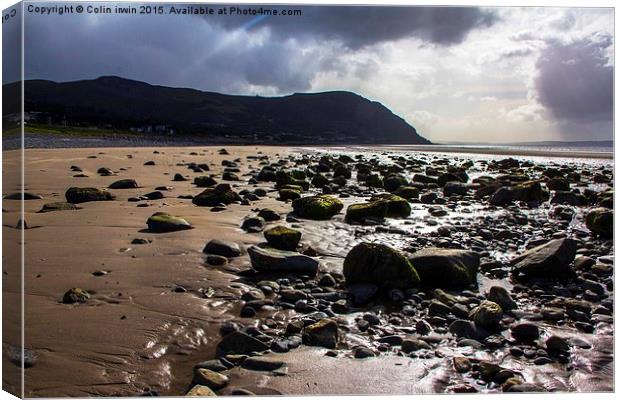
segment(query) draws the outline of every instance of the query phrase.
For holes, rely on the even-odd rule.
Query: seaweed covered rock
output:
[[[380,200],[388,202],[387,217],[394,218],[405,218],[409,216],[411,212],[411,206],[407,200],[395,194],[386,193],[371,197],[371,201],[376,201]]]
[[[184,219],[169,214],[164,212],[155,212],[152,216],[148,218],[147,223],[148,228],[150,232],[160,233],[177,231],[190,229],[192,228],[191,224]]]
[[[198,206],[202,206],[213,207],[222,204],[228,205],[236,201],[240,201],[242,200],[238,193],[232,190],[231,186],[228,184],[219,184],[213,188],[206,189],[192,199],[192,203]]]
[[[388,202],[384,200],[379,200],[363,203],[352,204],[347,207],[346,214],[346,220],[350,222],[360,222],[368,218],[377,218],[382,219],[386,217],[388,213]]]
[[[288,227],[282,226],[276,226],[265,231],[264,234],[265,238],[270,245],[275,248],[281,250],[287,250],[291,251],[296,249],[298,245],[302,235],[300,231]]]
[[[494,330],[498,328],[500,323],[503,316],[503,310],[498,304],[491,301],[485,300],[472,310],[469,315],[476,325],[486,329]]]
[[[613,211],[605,208],[596,208],[587,213],[586,219],[586,225],[589,230],[595,235],[604,238],[613,238]]]
[[[476,283],[477,274],[480,263],[480,257],[478,253],[471,251],[454,249],[432,248],[427,248],[418,251],[408,258],[409,260],[419,274],[422,285],[435,288],[462,288]]]
[[[130,189],[139,188],[139,186],[137,182],[133,179],[123,179],[114,182],[110,184],[108,188],[113,189]]]
[[[409,184],[406,177],[402,175],[398,174],[390,174],[384,179],[383,184],[384,189],[389,192],[393,192],[402,186],[406,186]]]
[[[198,187],[210,187],[214,186],[218,183],[217,182],[213,177],[209,176],[200,176],[194,178],[194,184]]]
[[[255,270],[263,272],[290,273],[312,275],[316,275],[319,268],[319,261],[311,257],[295,252],[255,246],[251,246],[248,250],[252,266]]]
[[[337,323],[333,319],[326,318],[304,328],[302,336],[303,343],[309,346],[316,346],[335,349],[337,345],[339,336]]]
[[[347,285],[366,284],[366,283],[388,288],[395,288],[406,289],[416,286],[420,283],[420,279],[416,270],[403,254],[396,250],[384,245],[376,243],[360,243],[350,250],[344,261],[343,268],[343,272]]]
[[[295,214],[303,218],[318,220],[327,220],[340,212],[343,207],[343,203],[336,198],[328,195],[319,195],[313,196],[304,197],[294,200],[292,204]]]
[[[370,174],[365,177],[365,182],[369,187],[382,188],[384,184],[383,183],[383,179],[377,174]]]
[[[517,276],[521,276],[527,279],[534,278],[565,279],[574,276],[574,272],[570,265],[574,259],[576,254],[577,245],[575,241],[571,239],[555,239],[534,248],[528,250],[520,256],[511,261],[512,269],[512,273]]]
[[[489,200],[490,204],[498,206],[502,206],[507,205],[514,201],[535,202],[539,203],[545,200],[546,195],[543,191],[539,181],[526,181],[510,187],[502,187],[493,194]]]
[[[90,187],[83,188],[75,187],[71,187],[66,191],[65,195],[67,202],[76,204],[81,203],[95,201],[105,201],[114,200],[115,197],[108,191]]]
[[[80,288],[72,288],[65,293],[63,297],[62,302],[65,304],[84,303],[90,298],[90,294],[86,291]]]
[[[298,179],[294,177],[291,173],[281,170],[277,171],[275,176],[276,180],[276,187],[279,188],[286,185],[293,185],[300,186],[306,192],[309,188],[309,182],[304,179]]]

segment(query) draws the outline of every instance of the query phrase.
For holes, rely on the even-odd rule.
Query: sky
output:
[[[505,142],[551,140],[613,140],[614,13],[611,8],[558,8],[552,7],[506,8],[302,6],[286,7],[301,10],[302,16],[169,15],[169,5],[163,5],[167,15],[113,15],[88,13],[56,15],[43,15],[25,12],[25,78],[67,81],[114,75],[160,85],[193,88],[230,94],[277,96],[300,92],[347,90],[382,103],[411,124],[425,137],[434,142]],[[18,69],[5,64],[3,82],[19,79]]]

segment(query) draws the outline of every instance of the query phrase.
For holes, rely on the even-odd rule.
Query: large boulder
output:
[[[420,279],[416,270],[402,253],[385,245],[374,243],[360,243],[350,250],[344,261],[343,270],[347,285],[366,284],[373,284],[381,287],[406,289],[416,286],[420,283]]]
[[[422,286],[438,288],[462,288],[476,283],[478,269],[480,265],[480,257],[478,253],[472,251],[453,249],[431,248],[427,248],[418,251],[408,258],[409,260],[419,274]]]
[[[310,196],[297,199],[293,201],[292,206],[295,213],[300,217],[315,220],[327,220],[340,212],[344,206],[342,202],[336,198],[328,195],[319,195],[315,196]]]
[[[268,248],[252,246],[247,249],[251,262],[252,266],[255,270],[265,272],[276,272],[314,275],[318,272],[319,266],[319,261],[311,257],[290,251],[279,250],[272,248]]]
[[[231,186],[228,184],[219,184],[213,188],[206,189],[192,199],[192,203],[198,206],[214,207],[220,204],[228,205],[236,201],[240,201],[242,200],[239,194],[232,190]]]
[[[152,216],[148,218],[147,222],[148,230],[152,232],[159,233],[178,231],[183,230],[192,229],[191,224],[184,219],[169,214],[164,212],[155,212]]]
[[[85,188],[71,187],[66,191],[65,195],[67,202],[75,204],[94,201],[105,201],[114,200],[115,197],[108,191],[89,187]]]
[[[574,259],[576,254],[577,245],[575,241],[571,239],[555,239],[527,251],[520,256],[511,261],[512,273],[517,276],[522,276],[527,279],[532,278],[539,278],[560,279],[574,276],[574,272],[570,265]]]
[[[345,219],[350,222],[360,222],[368,218],[375,218],[382,219],[387,216],[389,206],[387,201],[383,200],[379,200],[363,203],[352,204],[347,207]]]
[[[604,238],[613,238],[613,211],[609,209],[605,208],[596,208],[587,213],[586,219],[586,225],[589,230],[595,235]]]
[[[265,231],[264,234],[265,238],[271,247],[281,250],[286,250],[291,251],[296,249],[298,245],[302,235],[300,231],[284,226],[276,226]]]
[[[371,201],[378,201],[382,200],[387,202],[388,206],[387,213],[387,217],[394,218],[405,218],[409,216],[411,212],[411,206],[407,200],[395,194],[386,193],[371,197]]]

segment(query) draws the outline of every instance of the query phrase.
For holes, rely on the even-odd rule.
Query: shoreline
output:
[[[343,151],[372,151],[383,150],[387,151],[429,153],[475,155],[500,156],[533,157],[565,158],[614,160],[614,152],[586,151],[569,151],[532,149],[530,150],[521,148],[485,146],[477,147],[437,144],[431,145],[357,144],[288,144],[266,143],[239,143],[232,141],[211,142],[198,140],[190,138],[177,138],[173,141],[166,137],[145,138],[141,137],[80,137],[55,135],[27,134],[25,140],[31,142],[26,145],[26,149],[35,149],[39,150],[54,149],[105,148],[110,149],[156,147],[195,147],[210,146],[250,147],[265,146],[287,149],[291,148],[306,151],[315,149]],[[19,137],[3,137],[2,151],[20,150]]]

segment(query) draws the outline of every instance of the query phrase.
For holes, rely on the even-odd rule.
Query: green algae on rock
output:
[[[381,200],[388,202],[387,217],[394,218],[404,218],[408,217],[411,213],[411,206],[407,200],[395,194],[386,193],[371,197],[371,202]]]
[[[270,245],[275,248],[281,250],[287,250],[291,251],[296,249],[298,245],[302,235],[300,231],[287,227],[283,226],[276,226],[265,231],[264,234],[265,238]]]
[[[301,198],[294,200],[292,204],[294,212],[300,217],[315,220],[328,220],[341,211],[344,206],[342,202],[336,198],[328,195],[318,195],[314,196],[310,196]]]
[[[116,199],[111,193],[105,190],[89,187],[83,188],[75,187],[71,187],[66,191],[65,195],[67,202],[76,204],[81,203],[95,201],[108,201]]]
[[[214,207],[220,204],[228,205],[236,201],[240,201],[242,200],[238,193],[232,190],[231,186],[228,184],[219,184],[213,188],[206,189],[192,199],[192,203],[198,206]]]
[[[500,323],[503,316],[503,310],[498,304],[491,301],[486,300],[481,302],[478,306],[471,311],[469,315],[476,325],[488,329],[497,329]]]
[[[164,212],[157,212],[147,219],[147,225],[150,232],[160,233],[177,231],[190,229],[192,228],[191,224],[184,219],[169,214]]]
[[[326,318],[307,326],[303,330],[302,339],[304,344],[311,346],[326,347],[324,348],[336,349],[339,337],[337,322],[332,319]]]
[[[363,203],[352,204],[347,207],[346,213],[346,217],[345,217],[347,221],[362,221],[367,218],[377,218],[382,219],[386,217],[388,213],[388,202],[384,200],[379,200]]]
[[[416,270],[402,253],[383,244],[371,243],[360,243],[353,248],[347,255],[344,261],[343,268],[343,272],[347,285],[362,284],[366,283],[388,288],[394,288],[405,289],[420,285],[420,279]]]

